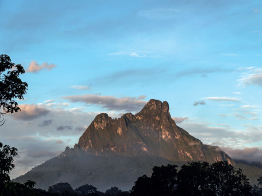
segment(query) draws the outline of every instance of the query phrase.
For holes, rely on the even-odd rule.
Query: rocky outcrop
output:
[[[134,115],[130,113],[126,113],[117,119],[113,119],[105,113],[98,114],[93,121],[80,138],[78,144],[74,146],[74,149],[67,148],[64,153],[59,156],[64,156],[81,152],[99,156],[105,156],[116,155],[134,157],[147,155],[161,157],[171,161],[206,161],[210,162],[221,161],[226,161],[233,163],[230,157],[217,147],[205,145],[199,140],[190,135],[187,131],[177,126],[175,122],[171,117],[169,111],[169,105],[166,101],[162,102],[158,100],[151,99],[140,112]]]

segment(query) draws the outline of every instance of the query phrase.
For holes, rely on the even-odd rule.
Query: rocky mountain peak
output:
[[[144,107],[140,112],[135,115],[138,116],[151,116],[152,114],[156,115],[160,115],[162,114],[170,116],[169,111],[169,106],[168,102],[164,101],[163,104],[161,101],[153,99],[151,99]]]
[[[119,119],[113,119],[105,113],[98,114],[93,121],[80,138],[78,143],[71,152],[69,149],[66,150],[67,154],[71,154],[75,152],[83,152],[99,156],[107,156],[116,155],[134,157],[147,155],[150,156],[162,157],[171,161],[208,161],[212,162],[220,160],[231,160],[224,152],[219,150],[215,147],[202,144],[200,140],[196,139],[183,129],[177,126],[175,122],[171,117],[169,110],[169,105],[167,101],[162,102],[158,100],[152,99],[143,107],[141,111],[134,115],[130,113],[123,114]]]

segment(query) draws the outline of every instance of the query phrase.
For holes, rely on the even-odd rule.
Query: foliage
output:
[[[216,162],[211,165],[206,162],[201,163],[199,162],[193,162],[189,165],[184,165],[181,169],[178,174],[178,184],[176,192],[182,195],[200,195],[221,196],[225,196],[229,195],[234,196],[246,196],[251,195],[250,191],[251,187],[246,176],[242,174],[242,169],[235,170],[234,167],[226,162]]]
[[[152,177],[142,176],[135,183],[135,185],[132,189],[131,196],[149,195],[147,196],[176,195],[187,196],[191,195],[206,196],[246,196],[251,195],[251,187],[246,176],[242,174],[242,169],[235,170],[232,165],[231,165],[226,162],[218,162],[211,164],[204,162],[193,162],[188,165],[183,165],[178,173],[175,165],[171,166],[171,165],[159,167],[154,167]]]
[[[49,187],[48,192],[56,192],[60,194],[64,193],[63,194],[65,195],[69,193],[66,192],[74,192],[70,184],[69,183],[65,183],[59,182],[61,183],[58,183]]]
[[[85,195],[93,193],[97,193],[97,188],[91,185],[86,184],[86,185],[81,186],[76,189],[75,188],[75,192],[81,195]]]
[[[12,148],[8,145],[3,145],[0,141],[0,184],[1,182],[0,187],[4,186],[3,185],[3,183],[8,182],[10,181],[9,172],[15,167],[13,163],[13,157],[17,155],[17,149],[13,147]]]
[[[35,184],[35,182],[28,180],[26,183],[22,184],[16,182],[12,182],[9,175],[10,171],[16,166],[13,163],[13,157],[17,155],[17,149],[13,147],[12,148],[8,145],[3,145],[0,141],[0,196],[7,196],[9,195],[16,196],[31,195],[31,192]]]
[[[110,189],[106,190],[105,195],[108,196],[116,196],[120,195],[122,191],[119,189],[117,188],[119,187],[111,187]]]
[[[26,92],[28,85],[26,82],[21,82],[23,81],[19,78],[19,74],[21,74],[25,73],[24,68],[19,64],[15,64],[11,62],[11,58],[7,55],[3,54],[1,55],[0,56],[0,87],[1,91],[0,96],[0,108],[3,107],[3,110],[7,113],[12,112],[10,113],[16,112],[20,109],[17,103],[14,99],[14,98],[23,99],[23,96]],[[2,126],[4,122],[3,120],[0,122]],[[5,113],[0,113],[0,115],[4,114]],[[4,72],[7,71],[7,73]],[[2,76],[3,73],[3,78]]]

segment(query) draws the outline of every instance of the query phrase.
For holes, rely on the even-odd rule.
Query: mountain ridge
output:
[[[146,155],[153,156],[158,156],[171,161],[206,161],[210,162],[221,161],[227,161],[232,164],[235,162],[225,153],[217,147],[213,146],[205,145],[198,139],[192,136],[186,131],[176,125],[169,112],[169,105],[166,101],[162,102],[158,100],[152,99],[143,107],[143,109],[134,115],[130,113],[123,114],[119,119],[113,119],[105,113],[98,114],[80,138],[78,144],[75,145],[73,149],[67,148],[61,156],[64,156],[76,153],[80,151],[98,156],[108,156],[112,155],[129,156],[142,156]]]

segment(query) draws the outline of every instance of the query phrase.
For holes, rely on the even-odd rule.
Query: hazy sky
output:
[[[22,112],[5,115],[6,122],[0,129],[0,142],[18,148],[18,155],[15,161],[16,168],[11,173],[11,177],[16,177],[62,152],[66,146],[72,147],[97,114],[105,111],[112,117],[118,117],[127,112],[137,113],[151,98],[169,102],[171,115],[180,127],[184,128],[192,135],[202,140],[203,143],[220,146],[233,157],[255,160],[262,160],[262,100],[262,0],[190,0],[156,1],[146,0],[132,1],[122,0],[50,1],[20,0],[14,1],[0,0],[0,54],[8,54],[14,63],[22,65],[27,72],[20,77],[29,85],[25,100],[18,101]]]

